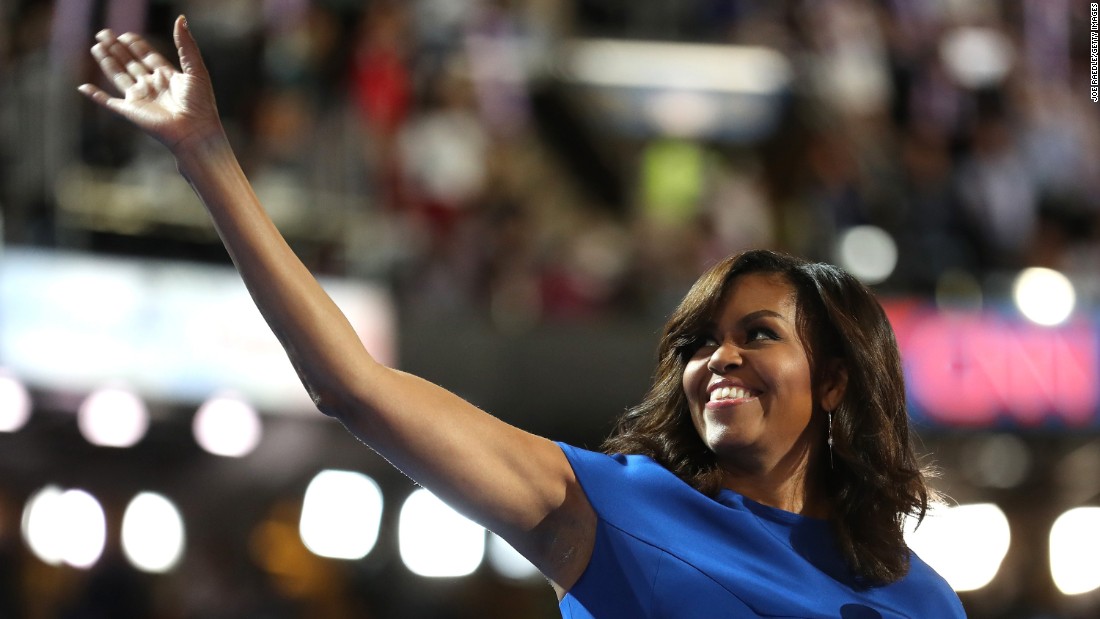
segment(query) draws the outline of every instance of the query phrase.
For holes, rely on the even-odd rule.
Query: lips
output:
[[[738,400],[750,398],[752,395],[750,391],[740,387],[734,386],[732,387],[720,387],[711,391],[709,401],[713,402],[721,400]]]
[[[711,386],[708,390],[707,405],[726,405],[739,403],[754,398],[756,395],[753,391],[740,385],[729,383],[724,381]]]

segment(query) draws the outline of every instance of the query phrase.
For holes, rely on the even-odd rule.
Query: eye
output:
[[[746,339],[750,342],[759,341],[778,340],[779,338],[778,334],[773,330],[767,327],[760,326],[756,326],[746,330]]]
[[[681,356],[686,359],[694,356],[701,350],[705,348],[712,348],[717,346],[717,339],[712,335],[703,333],[690,335],[684,337],[677,343],[676,348]]]
[[[707,334],[698,334],[692,338],[687,348],[690,354],[694,354],[704,349],[713,348],[718,346],[718,341],[715,336]]]

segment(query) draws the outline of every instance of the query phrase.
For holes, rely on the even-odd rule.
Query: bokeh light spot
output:
[[[399,521],[399,546],[401,558],[409,570],[421,576],[432,577],[458,577],[467,575],[475,571],[485,557],[486,533],[482,527],[464,517],[425,489],[417,489],[407,498],[400,512]]]
[[[1055,270],[1039,267],[1024,269],[1016,278],[1013,289],[1014,300],[1019,310],[1028,319],[1043,326],[1054,326],[1065,322],[1073,312],[1076,296],[1073,285],[1066,276]]]
[[[299,533],[305,546],[316,555],[332,558],[354,560],[363,558],[373,549],[378,537],[383,506],[383,497],[378,484],[368,476],[351,471],[326,470],[317,474],[309,484],[305,493],[299,525]]]

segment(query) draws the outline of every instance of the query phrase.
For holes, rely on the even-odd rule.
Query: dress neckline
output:
[[[729,507],[747,510],[756,516],[774,523],[786,526],[829,526],[829,521],[826,519],[807,516],[767,505],[754,500],[728,488],[721,489],[716,498],[718,502]]]

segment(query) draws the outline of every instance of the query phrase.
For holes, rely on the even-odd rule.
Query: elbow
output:
[[[307,388],[308,394],[313,404],[319,412],[330,417],[338,417],[338,413],[339,409],[331,396],[325,396],[316,390]]]
[[[344,413],[348,408],[347,404],[348,398],[338,390],[328,389],[319,389],[305,382],[305,386],[311,400],[318,411],[327,416],[340,420],[344,417]]]
[[[321,387],[307,384],[306,388],[312,402],[319,412],[346,425],[350,422],[358,425],[371,416],[363,413],[374,409],[353,389],[337,384],[328,385]]]
[[[317,372],[306,372],[306,366],[294,355],[289,353],[288,357],[301,383],[305,389],[313,404],[321,413],[327,416],[340,419],[344,410],[348,407],[347,403],[350,399],[347,389],[343,388],[338,381],[334,381]]]

